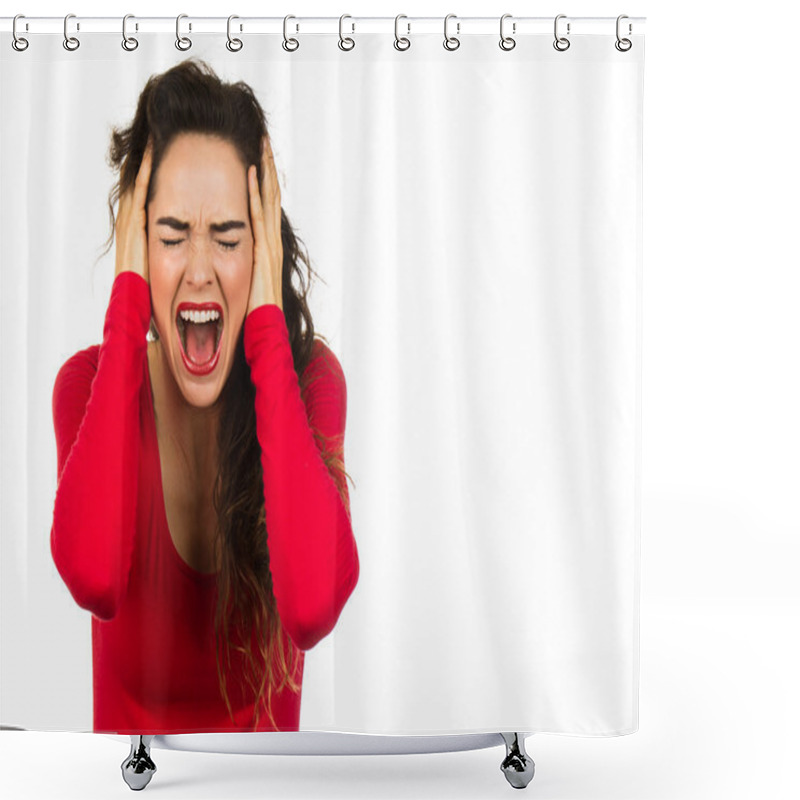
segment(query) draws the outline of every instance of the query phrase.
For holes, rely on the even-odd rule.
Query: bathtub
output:
[[[308,731],[295,732],[175,734],[167,735],[130,735],[130,752],[121,765],[123,779],[132,790],[142,790],[148,785],[157,769],[152,754],[153,749],[175,750],[196,752],[256,755],[321,755],[332,756],[445,753],[489,748],[505,744],[506,754],[500,765],[501,770],[512,787],[522,789],[528,785],[534,776],[535,764],[525,750],[525,738],[530,733],[492,733],[416,736],[401,736]]]

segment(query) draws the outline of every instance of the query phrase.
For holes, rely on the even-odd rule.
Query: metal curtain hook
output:
[[[232,15],[228,17],[227,24],[227,35],[226,48],[232,52],[237,52],[243,48],[243,44],[240,38],[231,38],[231,20],[240,18],[236,15]],[[241,25],[240,30],[241,32]]]
[[[123,17],[122,30],[122,40],[121,44],[122,48],[129,52],[137,49],[139,44],[137,39],[133,37],[129,37],[127,34],[127,20],[135,17],[131,14],[127,14]],[[138,24],[135,25],[137,32],[138,30]]]
[[[626,15],[621,15],[617,18],[616,25],[616,39],[615,46],[618,51],[622,52],[626,52],[631,49],[632,43],[630,39],[620,37],[620,26],[621,20],[630,18]],[[628,33],[632,34],[632,26],[629,22],[628,27]]]
[[[395,17],[395,36],[394,47],[400,51],[405,51],[412,45],[409,38],[399,36],[399,20],[402,18],[408,19],[406,15],[402,14]],[[408,32],[410,35],[410,23],[407,23]]]
[[[287,38],[287,24],[289,19],[297,19],[292,15],[288,15],[284,17],[283,30],[283,34],[284,40],[282,44],[283,49],[289,52],[292,52],[298,49],[299,45],[299,41],[295,38]],[[299,26],[296,26],[296,30],[299,30]]]
[[[562,52],[570,48],[570,41],[564,37],[559,37],[558,28],[558,23],[560,19],[565,19],[568,17],[562,13],[556,16],[554,23],[554,33],[555,39],[554,44],[554,48]],[[568,21],[567,26],[567,33],[569,36],[570,30],[570,24]]]
[[[64,21],[64,36],[63,47],[69,51],[74,51],[80,46],[80,42],[77,38],[69,36],[68,31],[68,20],[77,16],[71,13],[65,16]],[[80,30],[78,22],[75,29]]]
[[[176,48],[182,51],[185,51],[191,48],[192,42],[190,38],[182,36],[180,32],[180,22],[182,18],[188,18],[188,14],[179,14],[176,20]],[[191,32],[191,22],[189,25],[189,29]]]
[[[457,50],[460,45],[460,40],[457,38],[448,36],[448,21],[452,18],[456,18],[456,14],[448,14],[444,20],[444,40],[443,45],[447,50],[452,51]],[[457,23],[457,33],[460,33],[460,23]]]
[[[350,14],[343,14],[339,20],[339,40],[338,45],[341,50],[346,51],[352,50],[355,45],[355,41],[349,37],[343,38],[343,22],[345,18],[353,19]],[[352,32],[355,32],[355,23],[352,23]]]
[[[499,47],[506,51],[512,50],[516,45],[516,41],[511,37],[506,37],[504,34],[504,20],[513,16],[510,14],[503,14],[500,20],[500,38]],[[512,32],[516,32],[515,27],[515,23],[513,23]]]
[[[23,37],[19,37],[17,34],[17,20],[26,18],[22,14],[18,14],[13,18],[12,33],[13,37],[12,42],[12,47],[19,52],[25,51],[29,45],[28,40]],[[27,28],[27,22],[26,24],[26,30]]]

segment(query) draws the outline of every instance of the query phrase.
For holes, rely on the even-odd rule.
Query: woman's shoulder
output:
[[[325,341],[315,337],[312,347],[312,353],[301,383],[301,392],[312,426],[329,437],[343,434],[346,420],[347,391],[344,373],[340,361]]]
[[[60,368],[56,380],[57,384],[65,380],[91,376],[93,378],[97,370],[100,346],[98,343],[78,351],[67,359]]]
[[[308,377],[317,379],[325,377],[335,382],[345,383],[344,373],[340,361],[327,343],[320,338],[315,338],[312,345],[311,357],[305,372]]]
[[[84,409],[88,401],[92,385],[97,372],[100,345],[93,345],[77,352],[66,360],[59,370],[54,381],[52,398],[54,411],[58,418],[80,412]]]

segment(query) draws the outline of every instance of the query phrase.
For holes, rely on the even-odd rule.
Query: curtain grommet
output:
[[[129,37],[127,34],[127,23],[128,19],[135,18],[133,14],[127,14],[123,17],[122,30],[122,38],[121,47],[126,51],[131,52],[137,49],[139,42],[135,37]],[[138,32],[138,24],[136,24],[135,28]]]
[[[452,18],[456,18],[456,14],[448,14],[444,20],[444,36],[443,47],[449,51],[456,51],[460,46],[460,41],[457,37],[452,37],[448,35],[448,21]],[[457,22],[456,29],[456,33],[460,34],[460,22]]]
[[[190,38],[182,36],[180,32],[180,21],[184,18],[188,18],[188,14],[179,14],[176,19],[176,40],[175,44],[176,48],[182,51],[186,51],[192,47],[192,41]],[[189,30],[191,33],[191,23],[189,23]]]
[[[231,20],[240,18],[236,15],[229,15],[227,22],[227,35],[226,48],[231,52],[237,52],[241,50],[243,46],[243,43],[241,39],[231,36]],[[241,25],[240,30],[241,32]]]
[[[511,18],[512,14],[503,14],[500,20],[500,39],[499,46],[502,50],[507,51],[513,50],[516,45],[516,40],[509,36],[504,36],[504,22],[507,18]],[[516,33],[515,23],[512,23],[512,33]]]
[[[620,15],[616,21],[616,37],[615,48],[621,52],[628,52],[632,47],[632,43],[630,39],[626,38],[621,38],[620,33],[620,24],[622,19],[629,19],[628,15]],[[628,22],[628,34],[632,34],[632,25]]]
[[[29,44],[28,40],[26,38],[18,36],[17,31],[17,20],[26,18],[23,14],[18,14],[13,18],[12,33],[12,47],[18,52],[22,52],[28,48]],[[27,28],[27,22],[26,24],[26,30]]]
[[[555,40],[553,44],[554,48],[560,52],[563,52],[569,49],[571,42],[565,37],[559,36],[558,27],[558,23],[560,19],[566,19],[568,15],[560,14],[555,17],[554,26],[554,34]],[[567,21],[566,32],[568,36],[570,33],[570,23]]]
[[[80,40],[68,34],[68,20],[71,18],[76,18],[76,14],[70,13],[64,17],[64,35],[63,48],[71,52],[77,50],[80,45]],[[76,23],[76,30],[80,31],[79,23]]]
[[[296,19],[296,17],[292,15],[288,15],[284,17],[283,28],[283,39],[282,46],[285,51],[290,52],[296,51],[299,47],[299,41],[295,38],[288,38],[287,33],[288,19]],[[299,26],[296,26],[296,31],[299,31]]]
[[[400,37],[399,32],[399,20],[402,18],[408,19],[406,15],[402,14],[395,17],[395,34],[394,47],[399,51],[405,51],[409,49],[411,45],[410,39],[406,37]],[[410,34],[410,23],[407,23],[407,33]]]
[[[351,51],[355,46],[355,42],[353,38],[343,36],[343,22],[345,18],[352,19],[352,16],[348,14],[343,14],[339,20],[339,36],[338,47],[343,51]],[[352,22],[352,32],[355,33],[355,24]]]

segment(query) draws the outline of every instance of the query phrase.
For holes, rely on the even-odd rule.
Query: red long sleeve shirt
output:
[[[242,678],[244,662],[234,651],[227,683],[235,720],[233,724],[219,690],[213,624],[217,587],[216,575],[197,571],[185,562],[174,546],[166,519],[146,341],[151,312],[149,284],[140,276],[127,270],[115,278],[105,320],[103,342],[74,354],[60,369],[54,385],[53,410],[58,460],[58,479],[50,548],[56,567],[78,605],[92,612],[94,730],[118,733],[210,732],[252,729],[254,702]],[[260,443],[271,577],[280,621],[290,640],[287,646],[301,651],[295,680],[302,683],[303,654],[331,631],[358,580],[359,562],[349,516],[312,432],[311,425],[342,448],[346,411],[346,386],[340,364],[330,349],[317,339],[308,371],[311,379],[303,396],[295,370],[285,319],[278,305],[264,305],[250,312],[244,323],[245,354],[254,384],[257,436]],[[278,731],[299,729],[300,696],[286,689],[272,696],[272,709]],[[271,730],[263,712],[258,730]]]

